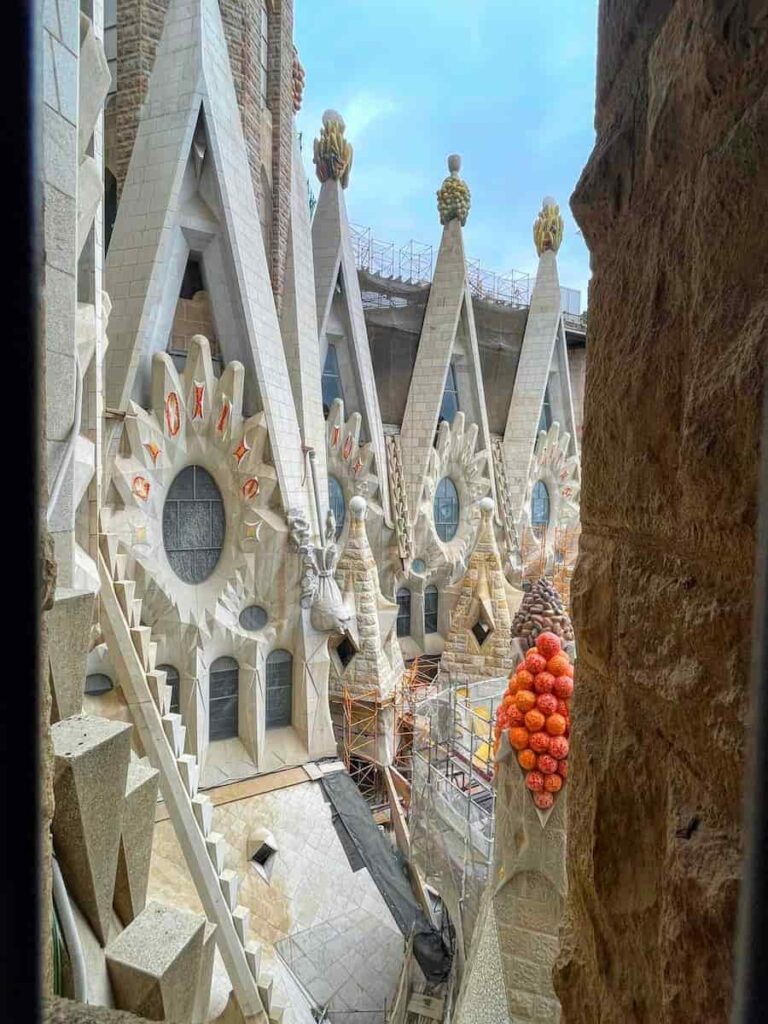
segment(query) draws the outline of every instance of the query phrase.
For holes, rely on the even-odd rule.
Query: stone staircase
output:
[[[150,627],[141,624],[141,599],[136,597],[136,582],[129,578],[127,554],[118,552],[118,537],[104,532],[100,536],[99,566],[101,579],[102,622],[107,642],[120,674],[124,695],[150,764],[159,771],[161,793],[208,920],[216,926],[215,937],[232,985],[234,1000],[247,1024],[288,1024],[288,1012],[273,1001],[273,980],[261,967],[261,948],[248,940],[250,911],[238,903],[239,875],[224,867],[224,837],[212,831],[213,805],[206,795],[198,793],[199,767],[195,755],[184,753],[185,727],[179,714],[170,712],[171,687],[167,685],[165,672],[156,668],[157,643],[152,640]]]

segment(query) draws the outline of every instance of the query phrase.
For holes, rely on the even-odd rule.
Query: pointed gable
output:
[[[453,214],[450,205],[453,182],[464,184],[457,176],[460,163],[458,157],[450,157],[449,162],[452,172],[443,184],[439,197],[448,189],[449,208],[440,207],[445,223],[426,309],[400,436],[408,507],[415,522],[421,503],[422,489],[428,470],[447,385],[456,383],[459,409],[464,412],[467,422],[478,426],[480,450],[489,449],[490,443],[481,367],[462,233],[462,217],[459,209]]]
[[[360,412],[365,433],[370,441],[374,456],[375,470],[381,480],[386,475],[386,455],[383,429],[370,349],[343,190],[346,186],[352,149],[343,139],[343,120],[334,111],[326,111],[320,138],[316,144],[315,161],[322,184],[312,223],[312,241],[315,275],[316,303],[321,365],[325,367],[331,337],[335,344],[345,398],[345,415]],[[381,499],[386,519],[390,520],[388,487],[381,487]]]
[[[305,507],[301,438],[267,265],[243,132],[217,0],[171,0],[164,26],[110,244],[107,266],[107,288],[113,300],[113,317],[106,363],[106,405],[124,411],[132,398],[144,405],[149,399],[152,355],[166,347],[189,249],[200,249],[222,351],[227,359],[240,358],[257,391],[253,401],[262,406],[274,448],[274,460],[284,504],[293,507]],[[190,202],[189,181],[197,181],[204,204]]]
[[[543,221],[559,223],[559,229],[537,236],[540,259],[523,340],[503,441],[503,454],[508,484],[510,507],[517,520],[520,516],[525,496],[543,409],[546,396],[552,405],[552,418],[557,420],[563,430],[575,439],[575,430],[566,344],[561,308],[561,297],[556,256],[562,233],[562,220],[554,200],[546,197],[534,231]],[[559,385],[555,393],[555,377]]]

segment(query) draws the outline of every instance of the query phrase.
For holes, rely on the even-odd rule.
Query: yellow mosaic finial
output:
[[[458,176],[461,165],[461,156],[454,154],[448,157],[449,176],[445,178],[440,188],[437,192],[437,203],[441,224],[445,225],[453,219],[459,219],[461,225],[465,226],[471,203],[471,195],[468,185]]]
[[[319,137],[314,140],[314,153],[313,158],[317,176],[321,183],[329,179],[340,181],[342,188],[347,188],[353,155],[353,149],[350,143],[344,138],[345,124],[340,114],[332,110],[326,110],[322,118],[322,126]]]
[[[542,202],[542,207],[533,226],[533,237],[537,252],[540,257],[545,251],[550,250],[556,253],[559,249],[563,237],[564,223],[558,205],[553,197],[547,195]]]

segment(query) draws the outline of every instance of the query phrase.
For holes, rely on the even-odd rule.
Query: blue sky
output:
[[[311,141],[318,131],[322,112],[331,106],[344,116],[355,157],[346,197],[351,221],[371,227],[375,237],[404,246],[410,239],[437,244],[441,235],[434,194],[447,172],[445,158],[452,151],[462,154],[462,172],[472,192],[472,207],[465,230],[467,254],[493,270],[535,272],[537,262],[530,229],[544,195],[555,195],[565,219],[565,237],[559,256],[561,284],[582,290],[582,309],[586,307],[590,260],[567,203],[594,143],[593,127],[597,0],[365,0],[295,0],[295,38],[306,73],[306,88],[297,126],[304,136],[304,157],[311,169]]]

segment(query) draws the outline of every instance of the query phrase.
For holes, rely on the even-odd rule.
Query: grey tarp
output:
[[[451,954],[438,931],[430,922],[418,903],[392,849],[374,821],[369,808],[350,776],[345,772],[337,772],[321,779],[325,793],[336,811],[342,824],[371,875],[402,933],[406,937],[413,934],[413,953],[427,981],[436,982],[445,980],[450,972]]]

